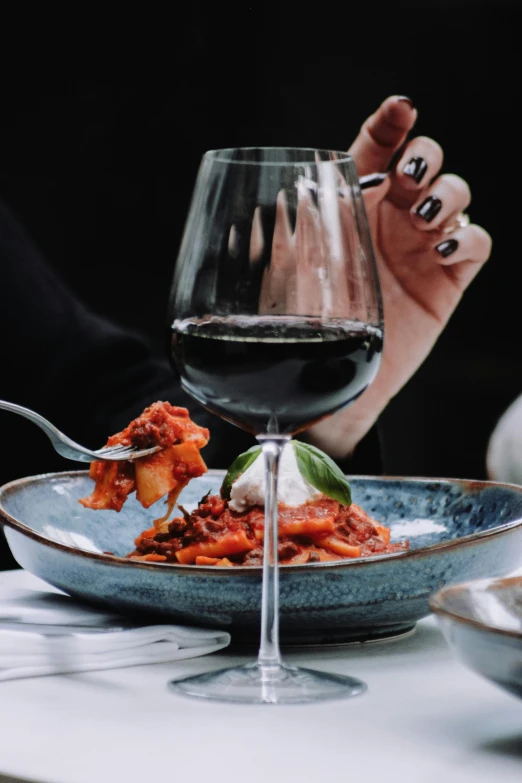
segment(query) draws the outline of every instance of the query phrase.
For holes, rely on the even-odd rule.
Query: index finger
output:
[[[358,136],[348,151],[354,158],[357,169],[360,176],[368,173],[385,170],[389,164],[394,152],[401,146],[406,139],[417,118],[417,111],[413,107],[411,100],[404,96],[391,96],[384,101],[374,114],[369,117],[363,124]]]

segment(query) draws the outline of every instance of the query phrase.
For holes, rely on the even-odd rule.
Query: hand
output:
[[[365,198],[382,291],[385,322],[385,337],[382,364],[375,381],[354,404],[308,430],[309,440],[335,458],[348,456],[371,427],[391,399],[411,377],[426,358],[469,284],[491,253],[491,239],[483,228],[474,224],[445,231],[455,224],[456,217],[468,207],[471,197],[467,183],[455,174],[439,175],[443,159],[443,150],[435,141],[426,137],[416,137],[406,144],[390,176],[379,187],[366,191]],[[353,155],[359,175],[386,170],[393,155],[405,141],[417,118],[417,113],[407,98],[397,96],[386,99],[376,112],[365,121],[358,136],[349,151]]]

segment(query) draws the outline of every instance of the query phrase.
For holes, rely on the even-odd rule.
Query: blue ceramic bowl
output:
[[[353,499],[377,520],[391,527],[393,539],[410,538],[411,549],[407,552],[361,559],[281,567],[280,582],[281,639],[284,644],[333,643],[365,639],[376,639],[404,632],[429,613],[429,596],[445,585],[471,579],[507,575],[522,564],[522,487],[475,481],[360,477],[351,479]],[[133,539],[159,515],[157,508],[143,509],[132,496],[120,512],[87,510],[77,500],[90,493],[93,485],[86,472],[68,472],[19,479],[0,488],[0,515],[12,554],[23,568],[79,599],[104,605],[123,612],[163,616],[178,622],[226,628],[236,641],[258,642],[262,569],[258,567],[219,568],[130,561],[123,556],[133,548]],[[190,509],[207,491],[218,492],[224,472],[214,470],[191,482],[179,500]]]
[[[430,604],[450,645],[466,665],[514,695],[522,699],[522,576],[505,579],[480,580],[443,588],[432,597]]]

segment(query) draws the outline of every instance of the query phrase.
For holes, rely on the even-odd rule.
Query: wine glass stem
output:
[[[265,506],[264,547],[262,585],[261,638],[258,659],[258,666],[277,666],[282,663],[279,646],[279,589],[278,566],[278,508],[277,491],[280,457],[285,444],[289,441],[290,436],[277,436],[271,435],[261,435],[257,438],[261,445],[265,466]]]

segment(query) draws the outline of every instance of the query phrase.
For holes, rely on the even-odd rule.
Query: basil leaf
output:
[[[302,476],[314,487],[327,496],[347,506],[351,505],[351,492],[349,483],[340,469],[330,457],[316,447],[297,441],[292,441],[299,470]]]
[[[261,446],[253,446],[247,451],[241,454],[234,460],[227,473],[221,487],[221,497],[224,499],[230,499],[230,494],[232,485],[241,474],[245,472],[248,467],[255,461],[261,452]]]

